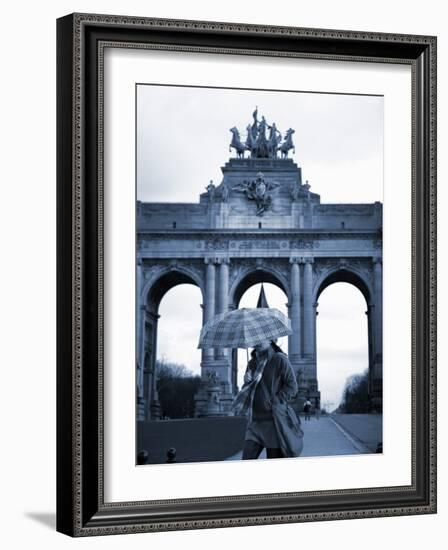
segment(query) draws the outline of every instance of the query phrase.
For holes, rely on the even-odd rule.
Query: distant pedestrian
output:
[[[305,421],[308,420],[312,419],[311,418],[310,414],[312,405],[310,401],[307,398],[307,401],[305,402],[303,410],[304,410],[305,416]]]
[[[321,411],[319,407],[316,407],[315,412],[315,416],[316,420],[319,420],[320,418]]]

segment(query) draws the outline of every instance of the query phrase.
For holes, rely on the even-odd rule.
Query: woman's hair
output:
[[[271,346],[276,352],[285,353],[281,348],[281,347],[276,344],[276,343],[277,342],[271,341]],[[254,358],[256,354],[256,352],[255,348],[254,348],[251,353],[251,357]]]
[[[273,349],[277,352],[285,353],[277,343],[273,341],[271,341],[271,345]]]

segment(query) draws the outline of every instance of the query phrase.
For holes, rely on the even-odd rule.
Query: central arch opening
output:
[[[263,286],[264,291],[268,306],[277,308],[286,316],[288,316],[288,310],[287,305],[288,299],[282,285],[270,274],[258,272],[258,273],[247,276],[235,293],[236,302],[234,307],[241,308],[245,307],[250,308],[257,307],[257,303]],[[235,391],[241,388],[243,383],[243,379],[251,349],[247,350],[243,349],[239,349],[232,352],[232,368],[234,381]],[[288,336],[277,339],[277,344],[288,354]]]

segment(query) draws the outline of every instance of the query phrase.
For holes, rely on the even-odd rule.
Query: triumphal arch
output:
[[[382,402],[382,204],[325,204],[303,179],[301,169],[290,156],[294,149],[292,128],[286,131],[283,139],[278,129],[255,111],[243,143],[237,127],[231,129],[234,157],[229,159],[222,168],[222,180],[219,185],[209,184],[196,203],[161,203],[137,202],[137,376],[138,416],[139,420],[159,418],[160,412],[156,384],[156,369],[158,309],[163,296],[173,287],[183,283],[195,284],[201,291],[204,324],[216,314],[239,307],[241,297],[250,286],[263,281],[279,286],[285,294],[293,332],[288,341],[289,356],[299,383],[298,408],[307,396],[319,407],[320,401],[316,360],[316,319],[320,294],[329,285],[336,282],[352,283],[365,297],[368,325],[369,389],[371,408],[380,411]],[[195,399],[197,416],[229,416],[232,399],[237,391],[237,368],[236,349],[202,350],[201,370],[203,383]]]

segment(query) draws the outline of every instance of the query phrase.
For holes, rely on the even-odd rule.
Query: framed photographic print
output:
[[[57,530],[72,536],[81,536],[431,513],[436,510],[436,37],[83,14],[58,19],[58,479]]]

